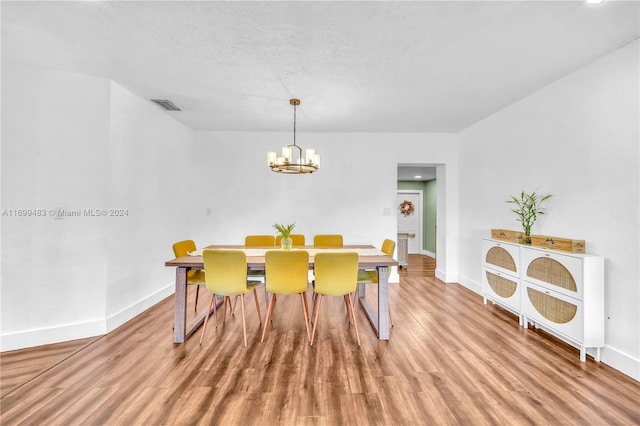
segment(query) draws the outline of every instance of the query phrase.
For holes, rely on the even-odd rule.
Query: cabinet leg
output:
[[[602,348],[598,347],[596,349],[596,356],[595,361],[600,362],[601,360],[601,349]]]
[[[580,346],[580,361],[582,362],[586,362],[586,351],[585,346]]]

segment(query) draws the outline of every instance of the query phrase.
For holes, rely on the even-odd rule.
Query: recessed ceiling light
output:
[[[604,0],[585,0],[587,4],[600,4],[604,2]]]
[[[417,175],[413,177],[416,179],[419,179],[423,177],[421,175]]]

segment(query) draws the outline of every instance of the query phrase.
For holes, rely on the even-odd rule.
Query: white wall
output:
[[[192,162],[194,169],[192,233],[198,246],[215,243],[226,244],[242,244],[246,234],[274,234],[273,223],[296,223],[296,232],[304,234],[310,244],[315,233],[339,233],[344,235],[345,244],[368,243],[379,247],[385,238],[396,239],[397,227],[396,215],[397,163],[433,163],[448,164],[457,162],[457,144],[455,134],[429,134],[297,133],[297,143],[303,148],[314,147],[322,159],[321,170],[311,175],[283,175],[272,172],[267,166],[266,153],[290,143],[292,133],[196,132]],[[441,176],[451,194],[447,211],[449,228],[441,226],[442,240],[456,248],[456,239],[447,237],[456,233],[457,222],[455,163]],[[439,267],[444,277],[447,270],[443,249],[443,260]],[[447,260],[453,265],[456,256]],[[396,274],[392,279],[399,280]]]
[[[531,95],[462,132],[460,136],[460,282],[480,292],[481,272],[480,239],[489,236],[491,228],[521,229],[505,200],[523,190],[554,194],[547,204],[548,212],[534,226],[533,233],[586,240],[587,252],[604,256],[606,260],[605,308],[606,312],[606,347],[602,353],[603,361],[640,380],[640,320],[639,311],[640,293],[639,246],[640,226],[639,81],[638,57],[639,45],[636,41]]]
[[[111,128],[108,161],[109,207],[128,211],[126,216],[108,218],[109,232],[107,243],[107,318],[111,330],[175,291],[175,271],[164,267],[164,261],[173,258],[172,243],[189,237],[189,202],[189,191],[184,189],[191,183],[191,170],[187,160],[193,132],[170,117],[156,106],[132,94],[117,84],[112,83],[111,100]]]
[[[2,61],[2,210],[19,209],[45,209],[46,217],[2,217],[2,350],[65,339],[69,335],[92,335],[104,332],[106,294],[102,290],[106,284],[106,230],[94,219],[82,217],[65,217],[55,220],[49,209],[74,209],[105,205],[107,200],[107,167],[106,158],[108,153],[110,84],[106,80],[20,66]]]
[[[156,108],[107,80],[55,71],[38,69],[2,61],[2,211],[7,213],[14,209],[45,209],[47,217],[2,217],[1,290],[1,351],[97,335],[111,330],[173,292],[173,272],[162,264],[172,256],[171,243],[188,235],[188,221],[184,222],[186,197],[180,190],[180,180],[188,171],[186,161],[191,132]],[[84,209],[124,208],[128,210],[128,217],[85,217]],[[50,209],[80,210],[81,216],[53,218]]]

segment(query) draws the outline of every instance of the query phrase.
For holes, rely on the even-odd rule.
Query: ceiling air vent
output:
[[[162,107],[164,109],[170,111],[181,111],[181,109],[171,102],[171,101],[163,99],[151,99],[151,101]]]

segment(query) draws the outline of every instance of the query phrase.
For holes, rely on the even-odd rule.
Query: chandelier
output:
[[[275,151],[268,152],[268,166],[275,172],[289,174],[300,174],[313,173],[319,169],[320,161],[320,155],[315,153],[315,149],[308,147],[305,151],[306,156],[303,158],[303,150],[296,143],[296,107],[301,104],[299,99],[290,99],[289,103],[294,106],[293,144],[282,148],[282,156],[278,157]]]

